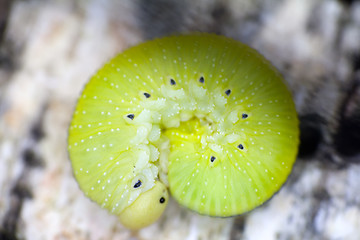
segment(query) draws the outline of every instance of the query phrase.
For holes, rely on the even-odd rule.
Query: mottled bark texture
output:
[[[308,0],[262,0],[249,1],[227,0],[188,0],[182,1],[168,0],[109,0],[55,1],[37,0],[21,1],[1,0],[0,5],[0,239],[245,239],[359,239],[360,233],[360,38],[360,1]],[[240,40],[254,47],[271,60],[284,76],[293,94],[301,122],[301,143],[299,157],[292,173],[285,186],[268,202],[254,211],[236,218],[223,219],[200,216],[181,207],[173,199],[159,221],[152,226],[136,232],[128,231],[112,216],[85,197],[78,187],[74,179],[67,153],[67,130],[77,98],[87,80],[106,60],[130,46],[149,39],[175,33],[194,31],[214,32]]]

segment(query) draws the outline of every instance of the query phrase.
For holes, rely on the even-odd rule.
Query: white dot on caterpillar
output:
[[[99,164],[96,166],[100,167],[101,165],[101,163],[97,163]]]
[[[91,190],[94,190],[94,187],[91,187]]]
[[[101,181],[99,180],[97,181],[98,185]]]
[[[85,150],[88,152],[91,150],[88,148]]]

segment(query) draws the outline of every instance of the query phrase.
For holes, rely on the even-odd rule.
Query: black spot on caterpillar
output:
[[[128,114],[127,117],[132,120],[134,119],[135,115],[133,114]]]
[[[141,180],[138,180],[134,185],[133,187],[136,188],[140,187],[142,184]]]

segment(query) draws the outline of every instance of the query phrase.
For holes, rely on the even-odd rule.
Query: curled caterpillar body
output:
[[[166,37],[143,43],[127,50],[112,59],[91,78],[78,101],[69,131],[68,147],[75,175],[80,187],[88,197],[118,216],[125,225],[133,229],[144,227],[157,219],[165,208],[168,199],[166,187],[180,204],[202,214],[225,217],[244,213],[260,205],[278,191],[288,177],[296,157],[299,140],[298,118],[292,98],[280,75],[272,65],[253,49],[232,39],[211,34],[198,34]],[[139,219],[146,219],[141,224]]]

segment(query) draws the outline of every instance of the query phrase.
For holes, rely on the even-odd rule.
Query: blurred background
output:
[[[360,240],[360,1],[348,0],[152,0],[0,0],[0,240],[29,239],[33,240],[50,239],[120,239],[210,239],[283,240],[309,239]],[[258,50],[276,66],[284,76],[293,94],[301,122],[301,144],[298,158],[293,171],[286,184],[270,201],[250,213],[233,218],[211,218],[199,215],[181,207],[173,199],[159,221],[150,227],[134,232],[127,230],[112,216],[85,197],[74,180],[66,148],[67,130],[76,101],[84,85],[92,74],[118,52],[143,41],[175,33],[185,33],[194,31],[211,32],[228,36],[248,44]]]

